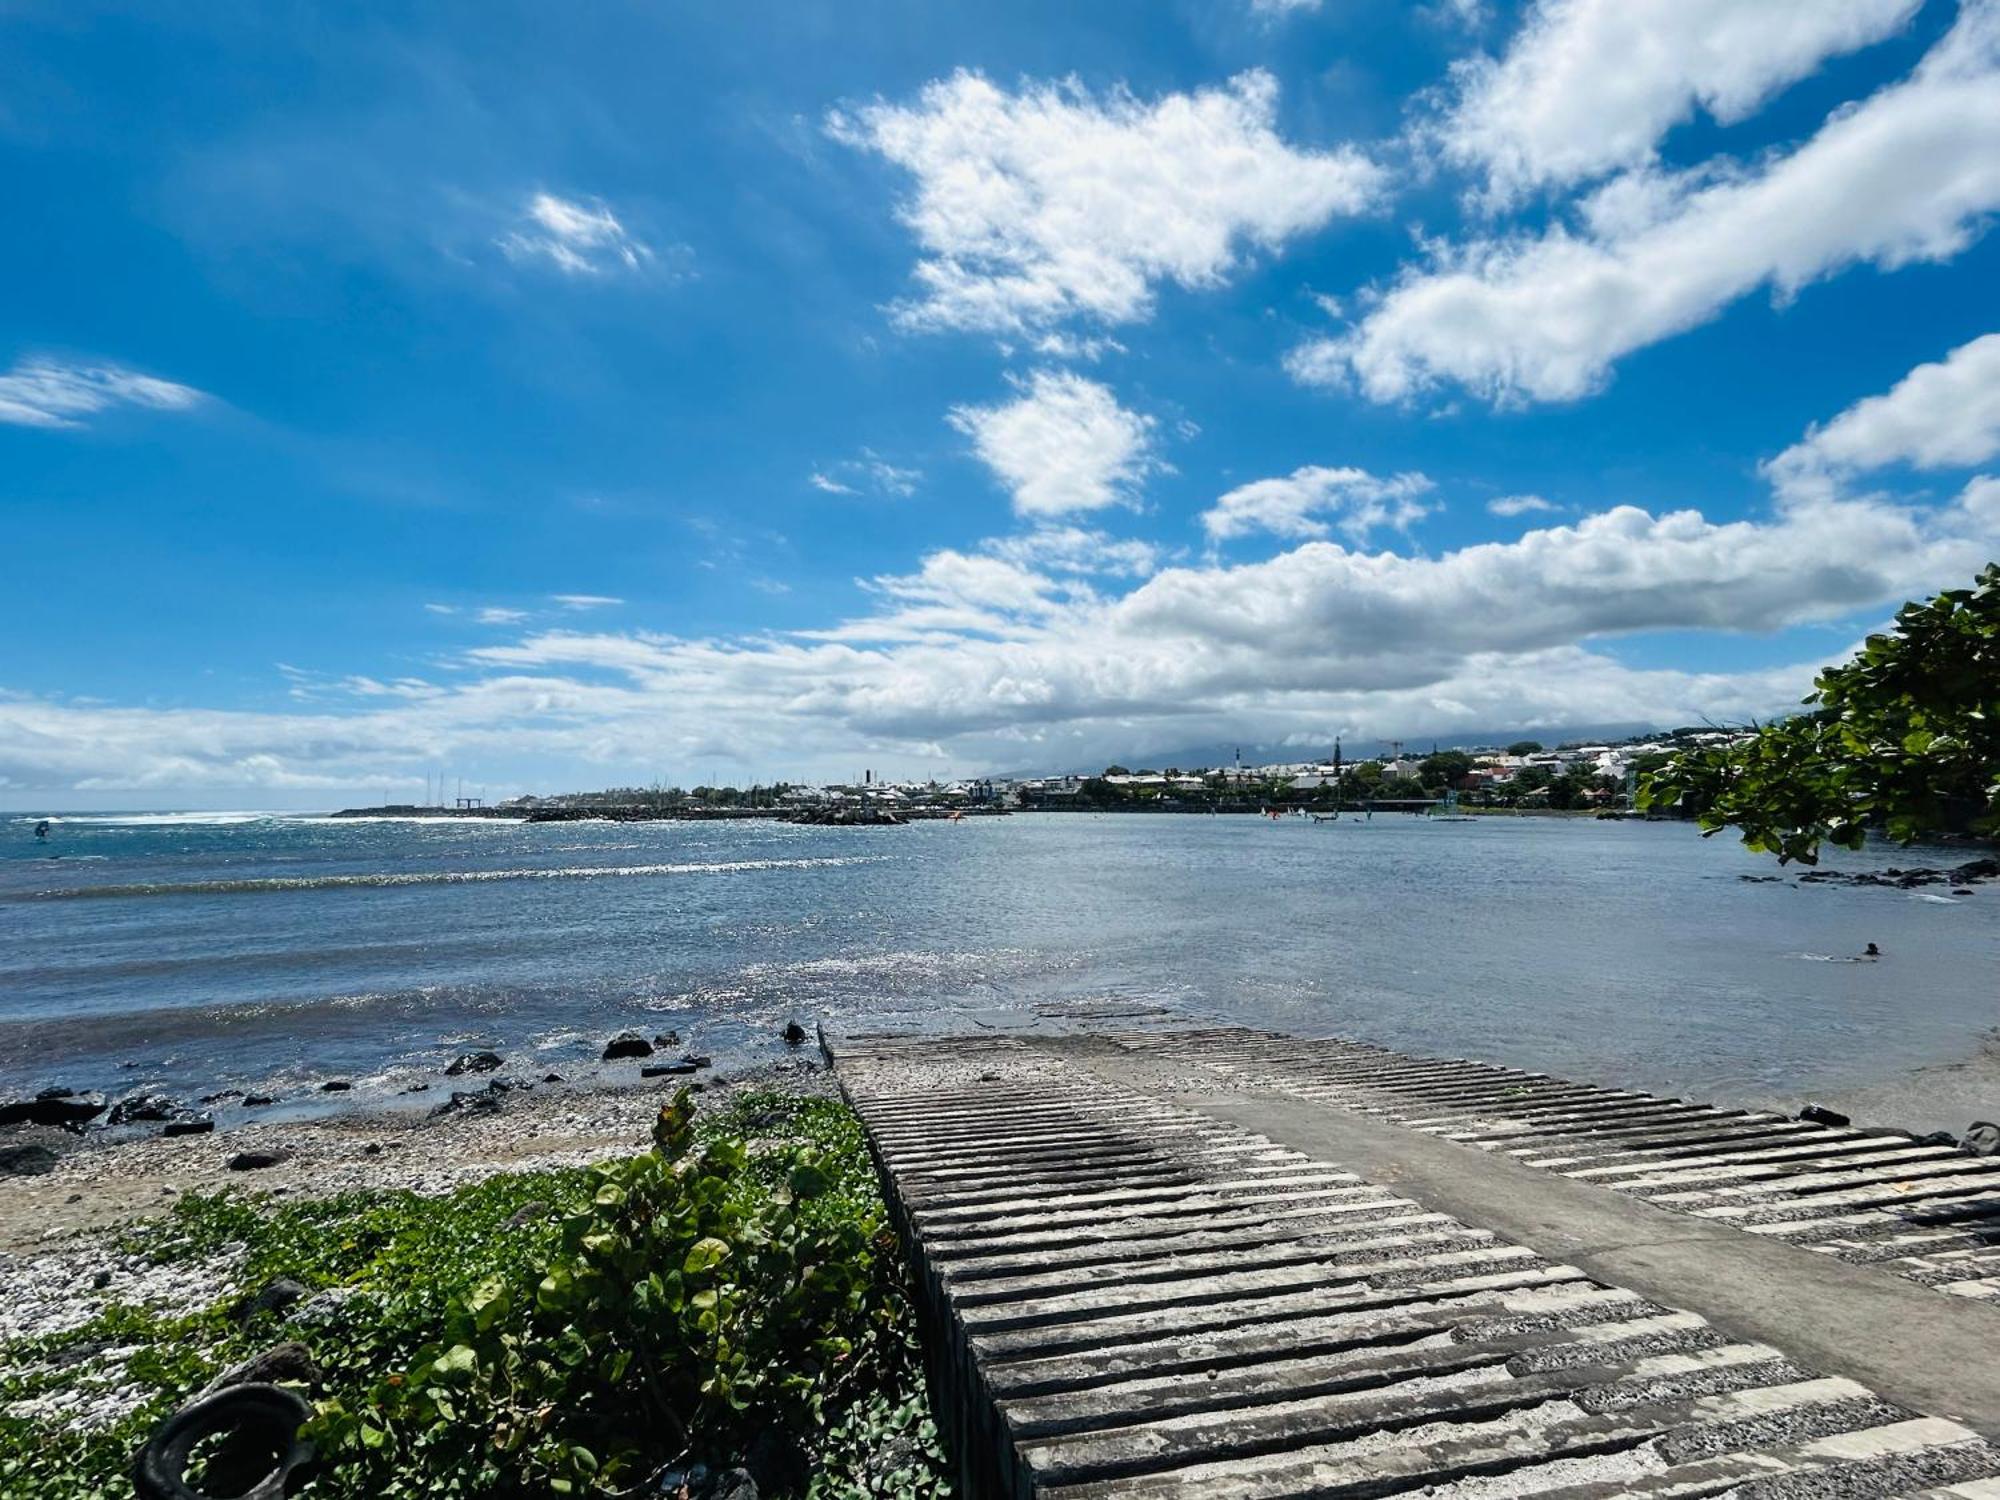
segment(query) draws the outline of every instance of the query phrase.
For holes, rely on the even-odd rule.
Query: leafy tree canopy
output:
[[[1900,610],[1890,633],[1870,636],[1853,661],[1820,674],[1806,712],[1758,729],[1738,743],[1682,753],[1641,779],[1637,799],[1641,807],[1687,806],[1696,812],[1705,835],[1736,826],[1746,846],[1791,862],[1815,863],[1822,842],[1858,849],[1872,824],[1903,843],[1936,831],[1963,828],[1990,834],[2000,829],[2000,564],[1989,564],[1969,589],[1950,590]]]
[[[1541,752],[1544,748],[1541,742],[1533,740],[1522,740],[1510,744],[1507,748],[1507,753],[1511,756],[1524,756]]]
[[[1473,763],[1470,754],[1457,750],[1446,750],[1426,756],[1419,764],[1419,778],[1426,786],[1450,786],[1462,780],[1472,771]]]

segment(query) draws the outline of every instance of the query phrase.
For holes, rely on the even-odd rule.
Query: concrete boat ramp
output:
[[[1100,1027],[1094,1031],[966,1037],[860,1035],[827,1043],[843,1088],[862,1116],[918,1279],[934,1399],[967,1496],[1100,1500],[1422,1494],[1448,1496],[2000,1496],[2000,1163],[1859,1133],[1590,1087],[1496,1068],[1246,1030]]]

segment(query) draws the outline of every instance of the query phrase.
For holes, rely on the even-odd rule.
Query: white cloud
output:
[[[1032,345],[1034,352],[1047,358],[1073,360],[1095,363],[1108,354],[1127,352],[1126,346],[1115,339],[1105,336],[1083,337],[1052,330],[1037,337]]]
[[[1556,505],[1544,498],[1533,494],[1520,494],[1495,498],[1487,503],[1486,509],[1495,516],[1510,518],[1532,513],[1551,513],[1559,509]]]
[[[1315,11],[1320,7],[1322,0],[1248,0],[1252,13],[1271,18],[1280,18],[1294,14]]]
[[[508,625],[520,623],[530,618],[529,612],[518,609],[493,606],[479,608],[475,615],[479,623],[490,625]]]
[[[584,594],[554,594],[550,596],[552,601],[571,611],[584,611],[605,607],[620,606],[626,602],[619,597]]]
[[[51,428],[80,427],[87,418],[119,405],[169,411],[190,409],[205,399],[203,393],[190,387],[143,375],[115,366],[66,364],[47,359],[23,360],[0,378],[0,423]]]
[[[1384,173],[1353,149],[1302,150],[1283,142],[1275,129],[1277,83],[1265,72],[1242,73],[1226,86],[1143,101],[1121,88],[1098,98],[1073,80],[1006,91],[976,73],[962,71],[926,86],[913,106],[881,101],[829,115],[826,127],[837,140],[878,153],[913,175],[916,191],[898,212],[925,252],[914,273],[921,291],[895,311],[905,327],[1011,333],[1044,328],[1075,316],[1113,324],[1148,317],[1159,283],[1205,289],[1222,283],[1252,249],[1273,252],[1289,239],[1370,207],[1383,187]]]
[[[990,407],[955,406],[949,414],[952,424],[972,439],[974,451],[1012,493],[1015,512],[1025,516],[1051,516],[1133,502],[1138,484],[1159,465],[1153,454],[1153,419],[1121,408],[1110,388],[1073,373],[1043,370],[1015,383],[1019,393],[1014,400]]]
[[[595,275],[611,269],[639,270],[654,259],[653,249],[630,234],[608,206],[599,199],[569,199],[539,191],[530,198],[523,213],[523,226],[504,234],[497,243],[510,258],[520,261],[544,260],[570,275]]]
[[[1844,654],[1838,636],[1789,667],[1738,674],[1632,670],[1592,646],[1625,633],[1670,629],[1762,632],[1846,618],[1968,579],[2000,543],[2000,492],[1987,485],[1932,509],[1859,498],[1788,506],[1767,520],[1714,523],[1691,511],[1655,516],[1630,507],[1429,558],[1358,552],[1316,540],[1255,564],[1173,566],[1109,599],[1004,558],[947,552],[927,557],[916,573],[875,580],[878,613],[810,637],[707,641],[634,633],[539,631],[469,652],[443,684],[329,683],[311,713],[271,714],[115,708],[0,696],[0,774],[12,788],[316,787],[403,776],[424,765],[558,765],[574,785],[709,757],[743,775],[839,771],[862,746],[992,768],[1081,764],[1144,747],[1344,732],[1408,737],[1539,724],[1659,723],[1768,714],[1797,701],[1821,661]]]
[[[1971,467],[2000,455],[2000,334],[1989,334],[1952,350],[1943,361],[1916,366],[1887,393],[1860,400],[1823,425],[1813,426],[1804,439],[1770,461],[1767,470],[1780,489],[1792,493],[1832,484],[1840,476],[1906,462],[1920,469]]]
[[[1437,133],[1447,160],[1484,172],[1493,198],[1502,202],[1534,188],[1562,185],[1650,161],[1663,134],[1701,109],[1725,125],[1749,116],[1779,89],[1809,75],[1827,58],[1881,40],[1906,24],[1922,0],[1580,0],[1538,0],[1501,59],[1477,58],[1454,68],[1454,100]]]
[[[1382,527],[1405,531],[1430,511],[1422,498],[1434,488],[1432,481],[1418,472],[1379,477],[1359,468],[1305,466],[1284,477],[1254,481],[1227,492],[1200,519],[1211,540],[1217,542],[1261,531],[1288,538],[1325,537],[1336,527],[1356,543]]]
[[[1113,537],[1102,531],[1072,526],[1045,526],[1022,535],[989,540],[982,550],[1023,567],[1058,573],[1112,576],[1146,577],[1157,571],[1163,562],[1161,548],[1144,540]]]
[[[444,762],[497,781],[508,767],[554,769],[562,787],[628,779],[634,767],[727,766],[739,778],[840,772],[859,748],[987,769],[1086,765],[1145,750],[1236,740],[1322,742],[1333,734],[1410,737],[1532,726],[1681,723],[1768,715],[1795,705],[1820,665],[1847,654],[1839,635],[1800,648],[1809,659],[1738,674],[1631,669],[1602,647],[1620,636],[1663,630],[1763,633],[1832,624],[1967,580],[2000,549],[2000,480],[1980,475],[1946,503],[1846,494],[1834,483],[1780,494],[1769,516],[1717,523],[1690,509],[1658,515],[1616,503],[1576,521],[1426,557],[1310,540],[1257,563],[1167,565],[1145,546],[1063,524],[924,557],[915,571],[867,580],[872,611],[823,630],[703,641],[637,631],[537,628],[467,651],[433,679],[281,670],[304,709],[288,714],[118,707],[0,692],[0,788],[86,793],[221,788],[295,791],[397,781]],[[1856,464],[1938,452],[1948,464],[1983,448],[1984,438],[1932,440],[1957,425],[1862,424],[1881,435],[1856,445]],[[1972,358],[1962,349],[1879,398],[1895,404]],[[479,618],[518,624],[520,612],[486,609]],[[1862,402],[1814,433],[1842,428]]]
[[[813,487],[830,494],[852,496],[867,492],[890,498],[906,498],[914,494],[924,478],[920,470],[890,463],[870,448],[862,448],[857,458],[843,460],[811,472],[807,480]]]
[[[458,613],[457,606],[432,602],[422,605],[426,611],[439,615],[448,616]]]
[[[1732,301],[1768,283],[1782,297],[1856,262],[1889,269],[1911,262],[1946,260],[1969,245],[2000,200],[2000,3],[1967,0],[1955,25],[1910,77],[1831,117],[1806,144],[1755,168],[1670,175],[1643,173],[1615,181],[1585,207],[1582,230],[1557,227],[1539,236],[1484,240],[1440,252],[1434,267],[1408,271],[1349,334],[1300,346],[1288,361],[1295,377],[1311,383],[1355,384],[1372,401],[1401,401],[1446,380],[1503,403],[1575,399],[1598,387],[1622,355],[1705,322]]]

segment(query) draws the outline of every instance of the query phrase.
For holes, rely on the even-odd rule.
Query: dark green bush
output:
[[[28,1500],[126,1495],[123,1465],[144,1432],[222,1366],[286,1337],[305,1341],[328,1376],[314,1435],[327,1461],[311,1491],[328,1497],[638,1493],[663,1465],[698,1460],[717,1468],[743,1460],[761,1434],[779,1434],[800,1462],[786,1488],[822,1497],[939,1495],[946,1485],[923,1398],[903,1270],[855,1118],[837,1102],[749,1094],[696,1126],[685,1094],[661,1113],[652,1152],[594,1169],[496,1176],[437,1199],[401,1192],[357,1193],[279,1207],[237,1194],[184,1197],[169,1217],[128,1235],[127,1248],[160,1262],[198,1262],[239,1244],[248,1250],[235,1293],[291,1276],[319,1294],[284,1315],[259,1315],[240,1327],[217,1305],[177,1319],[117,1307],[70,1334],[0,1348],[0,1399],[30,1395],[89,1366],[68,1361],[105,1342],[143,1346],[124,1374],[147,1393],[126,1421],[85,1435],[0,1417],[0,1492]]]
[[[817,1432],[829,1412],[888,1382],[903,1359],[907,1311],[894,1244],[879,1218],[809,1212],[837,1184],[811,1149],[791,1154],[783,1185],[758,1183],[739,1139],[698,1137],[685,1092],[659,1114],[652,1152],[594,1169],[591,1200],[562,1220],[560,1246],[528,1277],[497,1274],[448,1308],[440,1337],[360,1398],[328,1402],[313,1433],[341,1488],[368,1494],[613,1494],[629,1491],[676,1459],[730,1462],[765,1428]]]

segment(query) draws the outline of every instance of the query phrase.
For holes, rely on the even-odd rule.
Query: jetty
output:
[[[1085,1007],[1051,1021],[963,1036],[864,1034],[822,1040],[866,1132],[917,1280],[934,1404],[965,1496],[1097,1500],[1320,1496],[1877,1496],[2000,1498],[2000,1161],[1904,1134],[1668,1099],[1487,1064]]]

